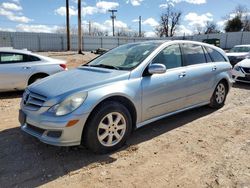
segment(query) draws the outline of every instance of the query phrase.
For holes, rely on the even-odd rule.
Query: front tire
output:
[[[228,92],[228,88],[226,83],[224,82],[226,81],[222,81],[218,83],[212,96],[210,100],[210,102],[209,106],[213,108],[218,109],[224,106],[225,102]]]
[[[102,154],[111,152],[118,149],[123,146],[127,139],[131,133],[132,127],[132,119],[130,114],[128,110],[125,106],[120,103],[111,101],[107,101],[98,106],[91,115],[87,123],[83,136],[83,143],[91,150],[96,153]]]

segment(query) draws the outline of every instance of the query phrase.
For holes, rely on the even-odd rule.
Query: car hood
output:
[[[68,93],[80,91],[86,91],[92,88],[100,86],[112,82],[124,80],[129,78],[130,72],[128,71],[123,71],[107,69],[90,67],[79,67],[79,68],[59,73],[53,75],[34,83],[28,87],[29,90],[36,93],[48,97],[46,98],[51,98],[59,96]]]
[[[249,54],[248,52],[243,52],[237,53],[233,52],[235,53],[226,53],[227,56],[232,56],[236,57],[245,56]]]
[[[245,59],[243,60],[236,64],[239,66],[243,67],[250,68],[250,59]]]

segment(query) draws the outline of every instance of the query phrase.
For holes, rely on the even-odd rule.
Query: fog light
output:
[[[58,138],[62,135],[62,131],[48,131],[47,136],[50,137],[54,138]]]
[[[79,122],[79,120],[72,120],[68,122],[66,126],[66,127],[70,127],[75,125],[75,124]]]

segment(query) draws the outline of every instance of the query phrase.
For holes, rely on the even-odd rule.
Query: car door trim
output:
[[[172,112],[156,117],[153,118],[142,122],[137,124],[136,127],[137,129],[142,127],[148,124],[159,120],[167,117],[170,116],[180,113],[184,111],[189,110],[194,108],[199,107],[206,105],[207,105],[211,102],[207,101],[209,102],[204,102],[188,107]]]

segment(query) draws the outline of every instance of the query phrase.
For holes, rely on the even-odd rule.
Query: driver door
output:
[[[143,121],[175,111],[185,107],[185,101],[186,95],[188,88],[186,88],[186,69],[182,65],[182,59],[181,54],[180,47],[177,43],[176,45],[172,45],[167,47],[163,50],[153,59],[152,64],[156,63],[165,65],[167,69],[166,73],[161,74],[157,74],[145,76],[142,79],[142,115]]]

